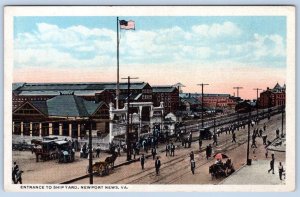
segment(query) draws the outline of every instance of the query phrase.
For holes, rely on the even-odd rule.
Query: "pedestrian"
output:
[[[265,157],[268,158],[268,149],[266,147]]]
[[[99,143],[96,148],[96,158],[99,158],[100,154],[100,150],[101,150]]]
[[[154,146],[151,151],[153,158],[154,161],[156,155],[157,154],[156,149]]]
[[[266,125],[265,122],[263,127],[264,133],[266,130]]]
[[[210,151],[210,146],[209,144],[206,148],[206,155],[207,161],[208,159],[211,155],[210,156],[211,149]]]
[[[191,165],[191,169],[193,176],[195,172],[195,161],[193,160],[190,161]]]
[[[252,141],[251,148],[257,148],[256,143],[256,138],[254,134],[252,137]]]
[[[160,168],[161,164],[160,159],[159,161],[159,157],[156,157],[155,166],[156,171],[156,175],[160,174],[159,173]]]
[[[265,136],[262,136],[263,141],[263,145],[267,145],[266,141],[267,143],[267,135],[263,135]]]
[[[259,131],[259,137],[262,137],[263,130],[261,128]]]
[[[232,134],[232,143],[235,142],[236,144],[236,135],[234,131]]]
[[[193,160],[194,160],[194,155],[193,151],[191,151],[190,156],[190,161]]]
[[[170,146],[167,142],[165,149],[166,153],[166,155],[167,157],[170,150]]]
[[[132,149],[133,155],[133,159],[136,159],[136,148],[134,146]]]
[[[268,172],[269,174],[271,170],[273,175],[274,173],[274,165],[275,159],[272,158],[270,162],[270,170],[269,168]]]
[[[202,140],[200,136],[199,138],[199,151],[201,151],[202,145]]]
[[[281,162],[279,162],[278,171],[279,169],[279,177],[281,181],[282,179],[282,177],[284,170],[283,166]]]
[[[23,170],[22,172],[19,168],[18,171],[16,173],[16,179],[15,184],[19,184],[18,183],[22,184],[22,176]]]
[[[171,145],[171,156],[175,156],[175,146],[172,142]]]
[[[215,133],[213,136],[213,146],[215,143],[216,147],[218,145],[217,140],[217,135]]]
[[[279,138],[279,129],[277,127],[276,132],[276,138]]]
[[[12,179],[13,183],[16,183],[16,174],[19,170],[19,168],[16,162],[14,162],[12,170]]]
[[[140,161],[141,165],[143,171],[144,169],[145,157],[143,153],[140,158]]]

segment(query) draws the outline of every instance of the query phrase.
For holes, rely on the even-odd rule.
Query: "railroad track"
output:
[[[221,141],[219,141],[219,146],[216,147],[222,147],[223,148],[217,150],[225,153],[242,145],[246,143],[248,139],[247,132],[247,127],[245,127],[244,132],[242,128],[239,132],[236,132],[236,136],[239,142],[235,143],[236,144],[231,143],[231,138],[226,136],[226,138]],[[131,179],[137,176],[139,177],[137,178],[136,178],[126,183],[126,184],[130,184],[137,183],[141,180],[145,178],[145,176],[155,176],[156,172],[152,170],[155,168],[151,168],[140,172],[136,174],[134,174],[113,182],[110,184],[115,184],[120,183],[125,180]],[[178,156],[162,164],[161,171],[166,168],[170,167],[170,166],[183,161],[189,156],[183,155],[182,156]],[[173,175],[170,172],[169,174],[162,177],[158,180],[151,181],[150,184],[153,184],[158,183]],[[83,175],[85,176],[78,177],[68,181],[63,182],[65,183],[71,183],[77,181],[81,179],[87,178],[88,175]],[[190,170],[188,170],[178,176],[167,183],[172,183],[179,179],[182,176],[188,173],[190,173]],[[196,169],[202,167],[212,161],[210,159],[199,165],[197,165]],[[176,171],[185,170],[183,169],[188,169],[190,168],[186,166],[182,167],[178,169],[177,167]],[[201,150],[201,153],[205,151],[205,150],[204,146]],[[199,154],[199,151],[195,151],[195,154]],[[221,146],[228,144],[230,145],[223,147]],[[225,123],[222,125],[231,124],[229,123]],[[275,113],[271,116],[278,114],[279,113]],[[227,135],[224,132],[223,135]]]

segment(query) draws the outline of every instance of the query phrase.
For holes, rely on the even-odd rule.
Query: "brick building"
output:
[[[260,108],[268,108],[276,106],[280,106],[285,105],[286,101],[286,87],[285,83],[282,87],[277,83],[274,87],[273,89],[267,88],[268,89],[260,93],[259,104]]]
[[[174,113],[178,110],[179,106],[179,93],[178,88],[171,86],[152,86],[153,96],[153,100],[154,106],[159,106],[160,102],[164,102],[164,107],[166,115],[167,114],[171,112]]]
[[[236,103],[236,99],[228,94],[203,94],[203,107],[210,108],[229,108],[234,109],[237,102]],[[196,98],[201,102],[202,102],[202,94],[194,93],[196,94],[186,93],[184,94],[180,94],[180,97],[183,98],[187,98],[191,97]]]

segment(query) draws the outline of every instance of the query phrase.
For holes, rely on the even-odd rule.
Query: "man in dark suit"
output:
[[[194,155],[193,151],[191,151],[190,156],[190,161],[194,160]]]
[[[140,158],[140,159],[142,170],[144,170],[145,157],[143,153]]]
[[[193,175],[195,171],[195,161],[193,160],[191,160],[191,169]]]
[[[156,148],[154,146],[151,151],[153,158],[154,161],[156,154]]]
[[[274,175],[274,166],[275,160],[273,157],[272,160],[270,162],[270,170],[269,168],[268,172],[269,174],[271,170]]]
[[[157,158],[156,156],[155,167],[156,171],[156,175],[160,174],[159,173],[159,171],[161,164],[161,163],[158,156]]]
[[[165,149],[166,153],[166,156],[168,156],[168,154],[170,151],[170,144],[167,143],[166,146],[166,151]]]
[[[171,144],[171,156],[174,156],[175,154],[175,146],[172,142]]]

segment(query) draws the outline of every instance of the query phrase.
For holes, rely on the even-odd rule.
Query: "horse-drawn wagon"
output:
[[[214,156],[217,160],[216,163],[215,163],[209,167],[209,172],[211,175],[212,179],[214,178],[216,179],[229,176],[231,174],[235,171],[235,170],[231,161],[225,154],[224,154],[219,153]],[[227,158],[226,162],[224,164],[221,160],[225,158]]]
[[[36,154],[36,162],[39,162],[40,159],[44,161],[56,159],[58,159],[58,162],[70,162],[74,161],[75,154],[74,150],[71,149],[68,142],[64,140],[50,139],[48,140],[32,140],[32,144],[34,145],[33,150],[32,152]]]
[[[114,163],[117,157],[117,153],[113,153],[113,155],[106,158],[105,161],[95,162],[92,166],[92,172],[98,175],[98,176],[102,176],[107,175],[109,174],[112,169],[113,171],[114,165]],[[89,166],[88,167],[89,169]]]

